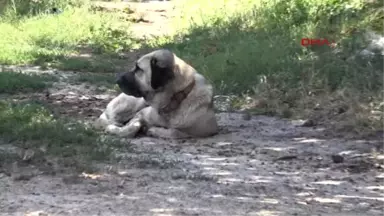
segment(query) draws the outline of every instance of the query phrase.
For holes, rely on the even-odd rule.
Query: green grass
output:
[[[89,7],[84,6],[79,8],[69,8],[65,10],[60,14],[41,14],[31,17],[24,17],[16,19],[4,18],[0,20],[0,46],[3,50],[0,54],[0,64],[32,64],[46,66],[57,67],[62,69],[79,70],[113,71],[114,63],[114,59],[118,59],[116,53],[130,49],[136,45],[130,34],[129,27],[130,24],[119,17],[123,14],[119,12],[108,13],[93,10]],[[84,57],[80,54],[88,54],[90,57]]]
[[[16,93],[28,93],[37,92],[42,90],[50,86],[52,82],[57,81],[57,78],[51,75],[47,74],[25,74],[20,72],[8,71],[0,72],[0,94],[3,93],[11,94]]]
[[[105,160],[109,158],[114,147],[117,147],[118,141],[100,136],[94,129],[74,120],[61,118],[53,115],[51,111],[44,106],[41,102],[33,101],[20,102],[16,103],[7,101],[0,101],[0,135],[2,143],[11,144],[21,149],[30,150],[36,153],[32,160],[42,160],[43,158],[56,157],[62,160],[71,161],[72,168],[84,168],[84,165],[96,160]]]
[[[47,166],[47,160],[54,160],[61,166],[75,171],[93,170],[95,161],[107,161],[113,158],[111,154],[115,148],[129,147],[129,145],[124,145],[117,139],[103,135],[90,126],[78,121],[77,119],[65,118],[54,114],[56,107],[46,104],[45,102],[31,99],[24,101],[18,101],[16,96],[12,101],[12,95],[20,93],[28,93],[41,92],[50,87],[52,83],[58,80],[55,76],[44,74],[27,74],[11,71],[0,72],[0,98],[5,98],[0,100],[0,145],[8,146],[11,145],[21,150],[27,150],[34,153],[31,158],[25,159],[24,154],[16,154],[9,152],[3,148],[0,149],[0,166],[15,162],[27,162],[36,166],[42,169]],[[97,85],[112,86],[112,75],[96,74],[85,74],[78,75],[75,82],[85,82]]]

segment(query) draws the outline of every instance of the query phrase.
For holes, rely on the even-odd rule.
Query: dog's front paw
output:
[[[107,133],[115,134],[119,134],[121,129],[121,128],[115,125],[108,125],[105,130]]]

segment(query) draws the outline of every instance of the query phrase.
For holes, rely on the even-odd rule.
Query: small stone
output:
[[[288,160],[297,159],[297,156],[295,155],[286,155],[284,156],[279,157],[275,160],[277,161],[278,160]]]
[[[248,121],[252,119],[252,117],[250,113],[249,112],[245,112],[242,117],[244,121],[245,120]]]
[[[345,113],[348,109],[348,107],[346,106],[341,106],[343,107],[339,107],[337,111],[338,115],[339,114]]]
[[[62,181],[66,184],[78,184],[82,182],[84,180],[77,175],[68,175],[70,176],[66,176],[62,178]]]
[[[33,211],[35,212],[30,212],[23,215],[27,216],[48,216],[48,214],[42,211]]]
[[[34,157],[35,153],[33,150],[29,149],[24,149],[20,151],[20,155],[23,161],[27,161],[26,162],[31,160]]]
[[[331,158],[332,156],[332,161],[335,163],[341,163],[345,160],[344,159],[342,156],[338,155],[332,155]]]
[[[34,177],[36,175],[32,173],[17,173],[19,174],[15,174],[13,177],[13,180],[16,181],[28,181]]]
[[[314,121],[310,119],[306,120],[302,125],[302,127],[312,127],[316,125]]]

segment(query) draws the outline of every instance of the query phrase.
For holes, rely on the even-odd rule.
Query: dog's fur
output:
[[[135,136],[140,129],[147,128],[145,132],[147,135],[166,138],[180,138],[203,137],[212,136],[218,132],[218,127],[213,108],[213,91],[212,87],[202,75],[198,73],[195,69],[179,58],[175,54],[168,50],[162,49],[147,54],[138,59],[134,68],[130,71],[118,74],[116,81],[123,93],[116,98],[108,105],[106,111],[99,117],[99,122],[103,122],[107,132],[121,136],[131,138]],[[122,126],[128,119],[128,123]]]

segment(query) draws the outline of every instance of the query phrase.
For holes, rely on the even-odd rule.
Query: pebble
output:
[[[332,161],[335,163],[342,163],[344,161],[344,157],[343,157],[339,155],[332,155],[331,158],[332,156]]]

